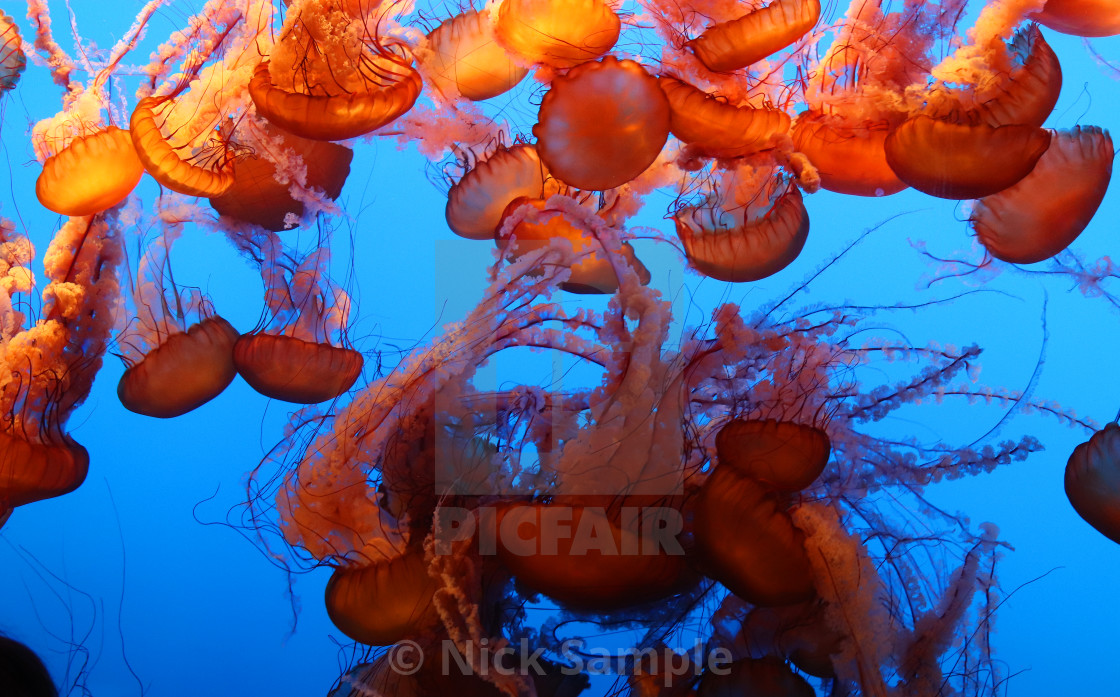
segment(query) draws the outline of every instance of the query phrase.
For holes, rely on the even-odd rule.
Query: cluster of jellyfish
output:
[[[1120,34],[1120,14],[1104,0],[1006,0],[985,5],[965,32],[965,1],[856,1],[826,17],[818,0],[723,1],[504,0],[457,12],[386,0],[211,0],[153,54],[131,103],[113,98],[118,72],[163,1],[151,0],[103,62],[73,59],[55,42],[46,0],[28,0],[27,22],[0,18],[0,89],[14,90],[28,56],[46,66],[63,93],[60,113],[33,126],[31,139],[42,168],[35,190],[41,206],[67,218],[43,257],[46,286],[34,279],[32,244],[6,220],[0,226],[0,514],[80,487],[91,465],[87,451],[67,434],[67,419],[88,394],[107,348],[116,346],[128,366],[117,391],[126,409],[155,418],[174,418],[209,402],[240,375],[263,396],[296,404],[326,404],[321,418],[294,420],[287,439],[250,473],[247,508],[262,545],[297,568],[333,567],[324,602],[337,629],[369,650],[334,686],[331,695],[491,695],[569,697],[586,690],[586,676],[566,671],[549,627],[569,618],[638,630],[643,648],[660,649],[685,617],[702,617],[704,647],[727,651],[731,668],[678,675],[640,665],[621,666],[614,693],[646,697],[688,695],[995,695],[1003,681],[983,630],[998,599],[994,568],[1000,542],[993,526],[976,530],[924,503],[923,489],[938,480],[979,474],[1040,449],[1032,437],[973,448],[876,437],[870,427],[905,405],[941,395],[976,368],[980,350],[852,341],[869,317],[842,309],[798,311],[788,298],[750,309],[727,303],[670,349],[671,312],[634,250],[629,222],[654,190],[675,189],[675,240],[692,271],[720,281],[749,284],[784,269],[802,252],[810,227],[805,195],[823,189],[853,196],[887,196],[908,188],[950,200],[974,199],[968,224],[988,252],[984,265],[1037,263],[1063,251],[1089,223],[1109,186],[1114,146],[1102,128],[1043,129],[1062,88],[1061,66],[1042,29],[1087,36]],[[346,340],[352,298],[331,276],[329,231],[308,251],[286,244],[284,231],[334,215],[358,138],[373,135],[413,144],[448,174],[446,222],[454,234],[496,247],[487,290],[478,307],[389,370],[363,379],[363,355]],[[260,272],[265,290],[259,326],[242,335],[199,290],[178,287],[171,272],[173,243],[195,226],[220,232]],[[1120,543],[1119,428],[1111,423],[1071,456],[1066,482],[1071,503],[1088,522]],[[599,385],[567,391],[523,384],[489,392],[475,387],[478,370],[504,351],[525,347],[573,357],[601,372]],[[455,672],[433,659],[417,673],[395,672],[389,648],[404,642],[434,656],[450,641],[469,660]],[[543,674],[517,670],[471,648],[524,642],[551,657]],[[909,378],[868,388],[850,377],[860,367],[895,358],[918,364]],[[644,547],[645,510],[674,522],[667,545]],[[487,106],[528,79],[540,97],[520,110]],[[154,210],[143,210],[131,193],[146,173],[162,188]],[[574,308],[559,295],[609,295],[605,311]],[[544,597],[556,611],[542,626],[525,611],[527,601]],[[582,538],[543,539],[560,515]],[[529,127],[503,116],[535,112]]]

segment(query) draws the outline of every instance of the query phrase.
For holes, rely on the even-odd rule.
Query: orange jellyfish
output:
[[[141,264],[133,292],[134,318],[118,336],[118,344],[123,350],[122,358],[128,366],[118,384],[118,396],[123,406],[136,413],[159,418],[172,418],[196,409],[221,393],[237,375],[233,362],[233,347],[240,334],[227,321],[214,313],[208,300],[196,289],[179,289],[174,282],[169,259],[170,246],[181,232],[181,225],[171,224],[150,247]],[[192,324],[188,317],[198,317]]]
[[[533,131],[538,140],[537,149],[541,159],[555,177],[574,187],[590,190],[603,190],[621,186],[644,172],[657,158],[669,135],[670,109],[668,100],[657,81],[638,63],[609,56],[600,61],[579,65],[565,75],[557,77],[543,99]]]
[[[892,124],[885,121],[854,126],[817,112],[805,112],[799,116],[791,131],[797,148],[808,157],[819,173],[821,188],[838,193],[862,196],[885,196],[907,189],[907,184],[898,178],[887,162],[885,143]]]
[[[721,174],[721,182],[703,206],[680,208],[673,216],[677,231],[691,265],[702,274],[718,280],[733,282],[757,281],[772,275],[789,265],[803,249],[809,230],[809,219],[799,189],[781,177],[774,178],[765,167],[755,170],[748,165],[741,165],[737,170]]]
[[[39,201],[45,208],[62,215],[75,216],[87,216],[109,209],[125,200],[138,183],[144,172],[144,167],[137,155],[129,131],[110,126],[87,135],[80,135],[46,159],[42,172],[36,182],[36,194]]]
[[[681,590],[686,574],[683,555],[671,553],[648,536],[643,539],[643,523],[636,513],[631,522],[620,520],[627,509],[575,505],[571,506],[525,503],[508,505],[499,509],[497,543],[498,557],[519,582],[533,591],[543,593],[567,608],[600,612],[620,609],[658,600]]]
[[[439,622],[432,596],[439,585],[428,574],[423,552],[418,549],[410,549],[397,556],[376,561],[371,564],[341,566],[336,569],[327,585],[325,596],[326,608],[331,621],[346,635],[360,643],[377,646],[390,645],[407,638],[417,636]]]
[[[1055,132],[1049,147],[1039,160],[1033,171],[1012,187],[977,201],[969,218],[979,240],[992,255],[1006,262],[1022,264],[1036,263],[1056,255],[1072,243],[1088,225],[1103,199],[1110,181],[1114,151],[1110,135],[1098,127],[1076,127],[1072,130]]]
[[[573,252],[581,258],[571,265],[571,276],[558,287],[569,292],[583,294],[609,294],[618,291],[619,278],[606,252],[594,237],[594,232],[605,223],[571,199],[556,197],[547,200],[522,197],[511,202],[507,208],[495,237],[498,248],[516,258],[530,251],[547,246],[552,238],[563,238],[572,244]],[[637,257],[628,243],[622,243],[622,261],[635,270],[641,283],[646,285],[652,276]],[[516,252],[507,252],[512,238],[516,246]]]
[[[740,69],[766,58],[772,54],[785,48],[801,38],[815,26],[820,17],[821,7],[819,0],[773,0],[768,6],[751,11],[736,19],[709,27],[699,36],[687,43],[702,63],[711,71],[722,72]]]
[[[26,57],[22,50],[21,39],[18,27],[12,18],[0,11],[0,92],[14,89],[26,64]]]
[[[720,429],[716,439],[719,463],[759,482],[769,488],[781,491],[799,491],[811,485],[823,471],[828,461],[831,447],[827,434],[819,428],[785,421],[736,419]]]
[[[477,164],[449,189],[445,215],[450,230],[462,237],[477,240],[490,240],[494,238],[503,214],[510,202],[520,197],[545,198],[558,191],[559,186],[550,178],[533,145],[521,144],[506,148],[501,148]]]
[[[795,673],[783,660],[773,657],[758,659],[744,658],[719,671],[705,671],[696,693],[698,697],[813,697],[816,693],[807,681]]]
[[[661,77],[659,82],[669,100],[671,115],[670,132],[680,140],[697,148],[704,154],[722,157],[740,157],[771,147],[776,139],[789,131],[790,117],[779,109],[742,107],[732,105],[718,96],[706,93],[682,80],[670,77]]]
[[[529,71],[525,68],[516,64],[496,41],[489,11],[484,9],[480,11],[471,10],[457,15],[443,22],[427,36],[427,43],[423,50],[418,51],[418,56],[433,86],[446,96],[459,96],[474,101],[480,101],[503,94],[518,84]]]
[[[1047,0],[1041,11],[1032,13],[1029,17],[1043,25],[1062,33],[1086,37],[1102,37],[1120,34],[1120,10],[1112,0]]]
[[[251,148],[255,154],[235,161],[232,171],[233,183],[226,191],[209,199],[211,205],[220,215],[275,231],[283,230],[305,215],[307,199],[337,199],[349,174],[354,151],[341,145],[304,139],[263,124],[251,141],[243,139],[248,129],[241,126],[242,144]]]
[[[1115,422],[1108,424],[1089,439],[1075,448],[1068,461],[1064,477],[1066,495],[1074,509],[1083,519],[1104,535],[1115,542],[1120,543],[1120,425]]]
[[[397,44],[383,44],[379,37],[370,36],[362,19],[353,17],[331,3],[306,2],[301,7],[300,14],[290,13],[284,32],[269,56],[256,67],[249,82],[249,93],[259,114],[284,130],[312,140],[345,140],[369,133],[393,121],[411,108],[421,92],[422,81],[411,60]]]
[[[246,252],[257,255],[265,285],[266,320],[257,329],[241,336],[234,347],[234,363],[239,374],[258,392],[270,398],[294,403],[311,404],[334,399],[350,389],[360,374],[364,363],[362,355],[351,348],[332,345],[334,339],[345,341],[345,329],[349,312],[349,296],[330,282],[326,275],[326,267],[329,262],[329,248],[323,245],[301,259],[282,252],[279,241],[272,235],[256,235],[248,243],[234,233],[236,243]]]
[[[506,49],[527,63],[542,63],[557,68],[568,68],[600,57],[612,48],[619,37],[622,22],[605,0],[504,0],[499,7],[495,32],[498,39]]]
[[[1034,126],[1023,124],[994,127],[984,123],[972,125],[952,123],[921,115],[908,119],[892,131],[884,143],[888,163],[897,176],[912,187],[930,195],[950,199],[980,198],[1004,190],[1027,176],[1049,146],[1051,138],[1050,132]]]

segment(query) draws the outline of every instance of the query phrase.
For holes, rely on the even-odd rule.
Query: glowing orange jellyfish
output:
[[[830,118],[820,113],[806,112],[799,116],[791,131],[797,148],[808,157],[819,174],[822,188],[842,194],[865,196],[885,196],[907,189],[907,184],[898,178],[887,162],[885,144],[891,125],[888,121],[854,126],[845,124],[842,120]]]
[[[1090,440],[1077,446],[1068,461],[1064,477],[1066,494],[1075,511],[1087,522],[1104,535],[1115,542],[1120,543],[1120,426],[1113,421],[1092,436]]]
[[[499,7],[495,32],[498,39],[509,51],[528,63],[542,63],[557,68],[568,68],[597,58],[611,49],[619,38],[621,22],[608,3],[601,0],[504,0]]]
[[[553,175],[569,185],[588,190],[603,190],[621,186],[641,174],[655,161],[669,135],[670,117],[669,102],[657,81],[638,63],[609,56],[599,61],[580,65],[554,80],[540,107],[537,124],[533,128],[540,157]]]
[[[457,95],[473,101],[485,100],[502,94],[516,86],[528,73],[527,69],[514,63],[503,48],[496,42],[489,10],[470,10],[446,20],[427,36],[426,50],[418,52],[420,59],[433,86],[446,96]]]
[[[103,130],[74,138],[68,145],[48,158],[36,183],[36,196],[44,207],[62,215],[77,216],[92,215],[111,208],[126,199],[138,183],[144,172],[144,167],[136,152],[129,131],[110,126]]]
[[[1038,127],[1022,124],[994,127],[983,123],[974,125],[956,124],[919,115],[904,122],[892,131],[884,143],[888,163],[899,178],[919,191],[942,198],[955,199],[980,198],[1006,189],[1028,175],[1050,144],[1051,133]]]
[[[541,162],[533,145],[522,144],[499,149],[471,169],[449,190],[445,214],[449,228],[461,237],[478,240],[493,240],[503,214],[510,202],[519,197],[544,198],[556,192],[559,188],[555,181],[549,179],[547,170]]]
[[[233,184],[221,194],[209,198],[210,204],[220,215],[275,231],[285,230],[290,221],[301,219],[305,213],[305,203],[293,197],[293,188],[303,197],[314,196],[317,190],[329,200],[337,199],[349,174],[354,151],[340,145],[304,139],[270,127],[262,127],[259,139],[255,138],[250,146],[256,154],[236,160],[232,168]],[[297,181],[294,173],[304,173],[303,180]]]
[[[803,249],[809,230],[809,219],[799,189],[780,178],[773,180],[763,171],[763,187],[751,187],[749,175],[745,187],[737,182],[731,186],[738,191],[747,190],[749,198],[743,199],[741,193],[716,191],[710,202],[702,206],[681,208],[673,215],[677,231],[691,265],[702,274],[718,280],[733,282],[757,281],[772,275],[789,265]]]
[[[379,646],[388,645],[420,634],[439,622],[432,597],[439,584],[429,576],[422,551],[412,549],[392,558],[377,561],[371,564],[342,566],[336,569],[327,586],[325,596],[326,608],[332,622],[349,637],[364,644]]]
[[[819,0],[774,0],[764,8],[753,10],[735,20],[720,23],[707,28],[701,35],[687,43],[699,59],[710,71],[723,72],[740,69],[763,59],[795,42],[815,26],[820,16],[821,8]]]
[[[13,89],[26,65],[26,58],[22,50],[20,33],[13,19],[0,11],[0,92]]]
[[[304,404],[323,402],[337,397],[349,389],[360,375],[364,363],[362,354],[348,347],[331,345],[335,336],[342,336],[349,315],[349,296],[329,282],[324,269],[329,260],[329,249],[324,246],[298,260],[282,251],[279,241],[272,235],[257,235],[249,245],[235,233],[235,244],[256,248],[245,250],[257,256],[265,284],[266,314],[270,318],[254,331],[241,335],[234,348],[234,363],[239,374],[258,392],[273,399]]]
[[[569,292],[587,294],[607,294],[617,292],[620,280],[604,251],[592,235],[597,222],[591,214],[574,203],[571,199],[555,198],[546,200],[523,198],[514,199],[507,208],[494,240],[500,249],[506,251],[512,237],[516,242],[517,252],[511,255],[516,258],[532,250],[547,246],[552,238],[562,238],[571,242],[574,254],[581,255],[587,252],[592,253],[572,264],[570,277],[558,286]],[[636,271],[641,282],[647,284],[651,274],[635,255],[630,244],[622,243],[623,261]]]
[[[1050,28],[1063,33],[1086,37],[1100,37],[1120,34],[1120,10],[1111,0],[1047,0],[1041,11],[1030,14],[1030,18]]]
[[[714,95],[708,94],[685,82],[671,77],[662,77],[659,81],[669,100],[671,111],[671,133],[683,142],[693,145],[703,153],[723,157],[741,157],[772,146],[776,138],[788,132],[791,118],[784,112],[777,109],[742,107],[734,106]]]
[[[1070,131],[1058,131],[1033,171],[1012,187],[978,201],[969,218],[978,238],[993,256],[1006,262],[1024,264],[1035,263],[1052,257],[1070,245],[1087,226],[1104,198],[1111,176],[1114,148],[1108,133],[1097,127],[1076,127]]]
[[[782,491],[799,491],[811,485],[826,467],[830,452],[830,440],[823,430],[807,425],[775,420],[735,420],[722,427],[717,436],[716,442],[720,465],[733,468],[739,473],[752,478],[770,488]]]
[[[642,522],[637,519],[624,524],[606,508],[525,503],[505,506],[498,511],[498,556],[519,582],[569,608],[592,611],[615,610],[657,600],[680,590],[685,574],[684,556],[658,546],[656,540],[642,537]]]
[[[249,82],[249,93],[259,114],[284,130],[312,140],[345,140],[371,132],[393,121],[411,108],[421,92],[422,81],[410,58],[395,44],[384,45],[380,39],[368,35],[362,19],[351,16],[336,7],[315,8],[304,5],[308,20],[296,14],[268,57],[256,67]]]

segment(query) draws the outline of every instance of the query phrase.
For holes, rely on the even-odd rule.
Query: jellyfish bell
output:
[[[354,151],[333,143],[309,140],[269,127],[264,127],[260,139],[256,140],[255,154],[235,160],[232,171],[233,183],[222,193],[209,198],[210,204],[220,215],[275,231],[286,229],[288,220],[303,217],[306,209],[304,201],[292,197],[293,186],[306,195],[319,190],[329,200],[337,199],[349,174]],[[292,173],[303,168],[306,173],[303,183],[295,181]],[[283,171],[283,183],[278,165]]]
[[[669,102],[656,79],[637,62],[608,56],[597,62],[585,63],[556,78],[542,100],[533,134],[538,138],[537,151],[550,173],[565,183],[581,189],[599,191],[621,186],[641,174],[656,160],[669,136],[670,118]]]
[[[763,8],[751,10],[739,18],[708,27],[703,33],[686,44],[709,71],[724,72],[740,69],[764,59],[796,42],[816,25],[821,13],[820,0],[774,0]]]
[[[547,169],[540,160],[535,147],[530,144],[520,144],[505,148],[499,148],[467,172],[449,191],[445,214],[448,225],[455,234],[468,239],[481,240],[493,240],[508,205],[515,199],[522,197],[534,199],[546,198],[558,192],[559,184],[549,177]]]
[[[796,186],[779,177],[771,181],[768,174],[763,173],[761,186],[753,175],[733,175],[732,191],[716,191],[705,205],[681,208],[673,215],[677,232],[691,266],[704,275],[721,281],[736,282],[758,281],[779,272],[793,262],[803,249],[809,230],[809,219],[800,192]],[[743,201],[735,196],[745,189],[751,189],[752,198]]]
[[[657,540],[643,539],[640,520],[636,525],[624,521],[605,507],[576,505],[554,505],[532,502],[504,504],[498,511],[497,553],[500,560],[519,582],[534,592],[542,593],[568,609],[592,612],[605,612],[623,609],[662,599],[681,591],[689,578],[683,555],[673,553]]]
[[[499,249],[514,259],[531,251],[547,247],[555,237],[570,241],[575,255],[584,257],[572,264],[570,277],[559,284],[560,289],[579,294],[609,294],[618,291],[619,278],[607,252],[593,236],[594,227],[587,224],[591,216],[573,205],[564,205],[555,197],[547,200],[519,197],[509,204],[495,235],[495,242]],[[633,269],[644,286],[651,278],[649,271],[636,256],[628,243],[622,243],[622,262]],[[511,238],[516,246],[516,250],[511,248]]]
[[[361,354],[355,350],[319,342],[306,341],[296,337],[258,332],[250,332],[240,337],[234,346],[233,361],[238,373],[258,392],[270,398],[293,403],[312,404],[334,399],[349,390],[360,375],[364,362]]]
[[[939,198],[958,199],[981,198],[1008,188],[1028,175],[1050,145],[1051,132],[1034,126],[1020,124],[995,127],[982,123],[969,125],[937,120],[925,115],[918,115],[907,120],[893,130],[884,142],[887,161],[899,179],[922,192]]]
[[[353,16],[339,7],[329,6],[325,8],[303,9],[309,16],[293,15],[269,56],[256,66],[248,83],[248,91],[258,114],[282,129],[306,139],[330,141],[345,140],[369,133],[393,121],[411,109],[422,89],[422,80],[406,50],[400,44],[387,42],[369,33],[362,18]]]
[[[1088,441],[1077,446],[1069,458],[1065,471],[1064,482],[1066,495],[1075,511],[1099,532],[1115,542],[1120,543],[1120,425],[1113,421],[1094,434]]]
[[[732,468],[741,475],[749,477],[774,490],[793,492],[808,488],[823,471],[828,461],[831,447],[827,433],[816,427],[784,421],[736,419],[721,428],[716,438],[719,466]]]
[[[993,256],[1003,261],[1020,264],[1036,263],[1054,256],[1070,245],[1088,225],[1103,200],[1110,181],[1114,150],[1109,134],[1098,127],[1077,127],[1055,133],[1048,148],[1030,174],[1011,187],[976,202],[969,219],[978,239]]]
[[[56,428],[47,432],[30,435],[8,430],[0,431],[0,509],[10,509],[33,502],[64,495],[77,489],[85,480],[89,466],[89,455],[85,448]]]
[[[660,77],[659,83],[669,100],[671,115],[670,132],[681,141],[693,145],[705,154],[722,157],[741,157],[773,146],[775,140],[789,131],[790,118],[785,112],[777,109],[734,106],[683,81],[672,77]]]
[[[526,63],[541,63],[557,68],[569,68],[598,58],[611,49],[619,38],[622,23],[609,4],[603,0],[503,0],[498,8],[495,34],[505,48]]]
[[[418,57],[432,85],[446,96],[457,95],[472,101],[481,101],[503,94],[518,84],[528,74],[528,69],[516,64],[497,41],[489,10],[463,12],[445,21],[428,34],[425,49],[418,52]]]
[[[191,326],[184,332],[175,333],[126,370],[118,384],[117,392],[122,405],[135,413],[160,418],[171,418],[187,413],[212,400],[230,384],[237,373],[233,360],[233,348],[240,334],[225,319],[215,315]]]
[[[804,112],[797,119],[791,132],[798,150],[807,156],[820,175],[821,188],[838,193],[862,196],[887,196],[906,189],[908,185],[898,178],[887,162],[884,144],[892,126],[888,121],[853,126],[829,118],[818,112]]]
[[[778,607],[755,607],[744,617],[738,641],[751,648],[751,655],[757,657],[772,655],[785,657],[791,664],[804,673],[818,678],[836,678],[836,673],[832,657],[845,649],[845,637],[843,633],[830,626],[825,616],[825,605],[817,601],[802,604]]]
[[[0,11],[0,93],[14,89],[26,65],[26,57],[22,49],[22,41],[18,27],[12,18]]]
[[[782,660],[774,657],[757,659],[746,658],[736,661],[729,666],[722,666],[720,671],[705,670],[696,693],[700,697],[813,697],[816,693],[808,682],[796,673]]]
[[[109,126],[104,129],[76,137],[67,145],[46,159],[43,169],[36,182],[36,196],[44,207],[58,214],[72,216],[87,216],[109,209],[126,199],[139,182],[145,170],[135,148],[129,131]]]
[[[439,618],[432,598],[439,583],[429,575],[423,552],[417,549],[410,548],[398,556],[364,565],[346,565],[337,567],[328,582],[325,594],[326,609],[331,620],[342,632],[355,641],[372,646],[386,646],[402,640],[422,635],[438,624]]]
[[[1058,32],[1085,37],[1102,37],[1120,34],[1120,11],[1111,0],[1046,0],[1041,10],[1030,14],[1029,18]]]
[[[732,467],[717,465],[702,486],[694,504],[693,529],[698,570],[722,584],[738,597],[758,606],[778,606],[802,603],[815,597],[813,576],[802,533],[794,524],[778,495],[752,478],[741,475]]]
[[[159,183],[170,190],[190,196],[217,196],[228,190],[233,183],[233,157],[229,154],[222,138],[211,133],[201,135],[205,143],[202,147],[208,152],[199,160],[194,155],[184,158],[178,153],[184,144],[176,143],[172,134],[182,132],[172,126],[171,115],[175,113],[175,100],[170,96],[142,98],[133,111],[130,124],[130,132],[135,150],[145,170]]]

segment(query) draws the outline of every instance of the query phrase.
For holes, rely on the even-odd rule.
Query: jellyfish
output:
[[[668,138],[670,125],[669,101],[653,76],[649,75],[639,63],[608,56],[600,61],[585,63],[556,78],[541,103],[537,124],[533,127],[538,153],[551,174],[570,186],[590,190],[603,190],[621,186],[641,174],[654,162]]]
[[[1114,5],[1104,0],[1046,0],[1041,10],[1030,14],[1029,17],[1043,25],[1063,33],[1086,37],[1097,37],[1110,36],[1120,33],[1120,14]]]
[[[793,44],[813,28],[819,19],[821,10],[819,0],[775,0],[763,8],[752,10],[736,19],[710,26],[699,36],[689,41],[687,45],[694,51],[698,59],[711,71],[724,72],[740,69],[759,61]]]
[[[354,151],[341,145],[308,140],[286,133],[257,120],[246,118],[239,128],[239,144],[253,150],[255,154],[235,161],[232,168],[233,183],[222,193],[209,198],[210,205],[221,215],[243,223],[249,223],[273,231],[283,230],[303,219],[309,210],[329,210],[330,202],[338,198],[349,174]]]
[[[1065,471],[1064,481],[1066,495],[1075,511],[1096,530],[1113,541],[1120,544],[1120,480],[1117,469],[1120,426],[1113,421],[1094,434],[1088,441],[1077,446],[1069,458]]]
[[[349,314],[350,300],[347,293],[328,279],[329,248],[324,244],[303,256],[285,250],[278,237],[258,229],[254,232],[230,230],[229,235],[236,246],[259,265],[265,288],[265,315],[257,328],[241,336],[235,344],[233,359],[238,372],[255,390],[270,398],[295,403],[312,404],[334,399],[350,389],[360,375],[364,362],[361,354],[346,345],[345,329]],[[334,346],[333,341],[342,341],[343,346]]]
[[[598,58],[610,50],[619,38],[621,22],[609,3],[602,0],[503,0],[498,8],[495,35],[500,43],[514,56],[527,64],[540,63],[556,68],[569,68]]]
[[[509,91],[527,75],[528,70],[514,62],[497,41],[489,10],[471,10],[449,18],[428,34],[426,44],[417,50],[419,60],[434,87],[446,97],[458,96],[474,101],[489,99]]]
[[[1030,174],[1014,185],[998,193],[983,198],[975,204],[969,219],[978,239],[994,257],[1010,263],[1028,264],[1039,262],[1056,255],[1072,243],[1088,225],[1104,197],[1110,180],[1114,152],[1110,134],[1097,127],[1076,127],[1068,131],[1058,131],[1052,136],[1051,144]]]
[[[14,89],[19,80],[20,75],[26,66],[26,57],[22,50],[22,42],[18,27],[10,16],[0,12],[0,92]]]
[[[0,306],[0,356],[5,366],[0,377],[0,404],[6,417],[0,432],[0,511],[72,492],[85,480],[89,464],[89,453],[68,434],[65,421],[87,396],[101,362],[113,324],[113,308],[119,289],[115,271],[121,256],[116,219],[109,215],[89,218],[70,218],[58,232],[44,256],[45,273],[50,282],[42,289],[42,319],[25,329],[25,313],[11,300],[14,294],[27,294],[35,287],[28,265],[34,252],[26,237],[18,234],[7,220],[0,224],[0,265],[4,269],[3,300]]]
[[[790,116],[778,109],[735,106],[722,100],[716,95],[708,94],[685,82],[672,77],[660,77],[659,82],[669,99],[671,114],[670,132],[678,139],[695,147],[706,155],[725,157],[741,157],[771,147],[777,139],[790,129]]]
[[[297,11],[289,13],[280,37],[269,56],[257,65],[248,84],[249,93],[258,113],[276,126],[301,137],[314,140],[345,140],[369,133],[391,122],[412,108],[421,91],[423,81],[399,43],[389,43],[370,33],[362,17],[355,17],[328,0],[303,2]]]
[[[809,487],[825,468],[830,452],[830,445],[827,433],[815,426],[772,420],[736,420],[721,427],[716,440],[720,464],[754,480],[773,490],[784,491],[799,491]]]
[[[24,644],[6,636],[0,636],[0,685],[6,693],[20,697],[57,697],[58,691],[47,668],[37,654]]]
[[[764,164],[758,168],[743,162],[736,169],[719,173],[714,189],[699,206],[682,206],[673,215],[678,233],[690,263],[700,273],[718,280],[735,282],[756,281],[773,275],[793,262],[803,249],[809,230],[809,219],[799,190],[785,176],[773,173],[772,168]]]
[[[558,192],[559,188],[555,181],[549,179],[547,168],[542,164],[534,146],[529,144],[519,144],[507,148],[500,147],[484,159],[480,160],[450,188],[445,213],[449,228],[458,235],[468,239],[487,240],[494,239],[503,214],[513,200],[523,197],[542,199]]]
[[[165,225],[144,256],[132,292],[135,315],[118,335],[117,341],[123,352],[122,357],[127,367],[118,384],[118,397],[124,407],[138,414],[160,418],[172,418],[194,410],[218,396],[232,381],[236,374],[232,351],[240,334],[223,318],[215,313],[209,300],[196,289],[181,289],[175,285],[170,262],[171,246],[182,231],[182,223],[171,222]],[[171,217],[172,211],[164,211],[165,217]]]

